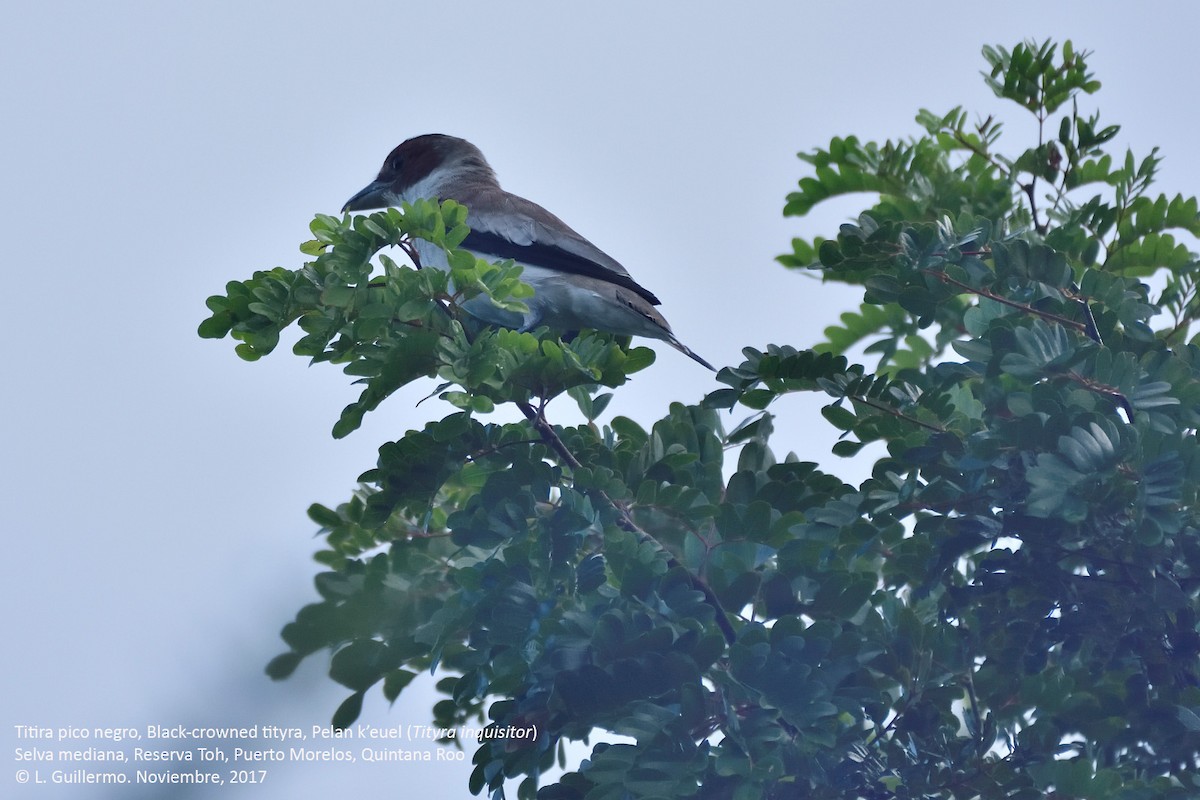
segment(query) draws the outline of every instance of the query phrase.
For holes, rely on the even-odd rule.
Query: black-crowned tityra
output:
[[[535,290],[533,296],[523,300],[528,309],[524,314],[501,309],[483,295],[466,302],[465,310],[485,322],[526,331],[542,325],[561,331],[577,331],[583,328],[663,340],[709,369],[714,367],[675,338],[665,318],[654,308],[660,300],[634,280],[624,267],[541,206],[503,190],[480,150],[463,139],[432,133],[407,140],[390,152],[375,180],[349,199],[342,211],[376,209],[424,199],[456,201],[468,208],[467,224],[472,230],[460,246],[487,260],[512,259],[523,267],[521,279]],[[420,239],[414,242],[423,267],[448,268],[444,250]]]

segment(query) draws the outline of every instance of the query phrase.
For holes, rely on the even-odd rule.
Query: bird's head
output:
[[[479,149],[466,140],[442,134],[427,134],[406,140],[391,151],[375,179],[346,202],[342,211],[367,210],[392,206],[422,198],[443,199],[453,196],[452,188],[456,183],[477,182],[497,183],[494,173]]]

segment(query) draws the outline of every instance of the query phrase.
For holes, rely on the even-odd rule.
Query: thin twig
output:
[[[928,423],[905,414],[898,410],[860,395],[847,394],[843,396],[876,410],[890,415],[915,425],[937,433],[945,433],[946,429],[938,425]]]
[[[1085,335],[1089,332],[1085,323],[1063,317],[1005,297],[985,289],[974,287],[953,278],[944,272],[932,269],[924,268],[921,272],[961,289],[965,292],[977,295],[1042,318],[1079,331]]]

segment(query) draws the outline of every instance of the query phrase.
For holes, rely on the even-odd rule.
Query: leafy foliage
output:
[[[499,735],[478,741],[470,790],[502,796],[506,779],[521,778],[518,795],[553,800],[677,797],[716,798],[1188,798],[1200,794],[1200,520],[1197,513],[1200,344],[1195,341],[1197,257],[1172,237],[1200,233],[1196,199],[1150,194],[1159,158],[1107,153],[1117,128],[1079,114],[1079,101],[1100,87],[1071,43],[985,48],[987,86],[1037,119],[1038,141],[1014,154],[1000,150],[1000,122],[920,112],[920,137],[881,145],[846,137],[801,157],[811,168],[784,210],[798,215],[841,193],[876,192],[874,205],[830,240],[796,241],[782,264],[862,287],[864,302],[812,350],[771,344],[718,374],[723,385],[696,405],[677,404],[648,429],[622,416],[597,425],[610,394],[649,354],[588,331],[566,343],[547,329],[527,334],[478,327],[459,312],[462,299],[484,293],[500,304],[519,303],[525,290],[512,264],[488,265],[457,249],[469,222],[461,206],[422,204],[351,219],[316,218],[303,269],[262,272],[211,299],[201,336],[233,336],[244,359],[268,354],[293,321],[303,330],[296,353],[340,365],[365,386],[333,430],[343,436],[400,385],[432,375],[457,412],[387,444],[346,504],[309,509],[324,538],[318,596],[282,631],[288,650],[267,667],[279,679],[316,651],[331,650],[330,676],[352,692],[333,720],[349,725],[376,684],[393,700],[419,670],[439,670],[444,698],[431,711],[438,727],[484,723]],[[852,457],[870,442],[884,446],[870,478],[854,488],[808,461],[773,456],[771,404],[789,392],[822,392],[825,419],[843,433],[834,454]],[[562,744],[602,729],[628,737],[628,743],[596,745],[588,759],[541,789],[538,776],[563,760]],[[451,274],[399,265],[377,252],[390,246],[410,253],[413,236],[448,248]],[[544,403],[565,392],[581,406],[587,425],[553,426]],[[511,402],[525,415],[523,423],[486,422],[488,411]],[[722,411],[742,405],[753,414],[727,432]],[[849,362],[855,348],[879,359],[875,370]]]

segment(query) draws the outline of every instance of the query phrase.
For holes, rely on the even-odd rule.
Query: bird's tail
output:
[[[714,372],[718,371],[715,367],[702,357],[697,354],[673,336],[665,340],[672,346],[709,370]]]

